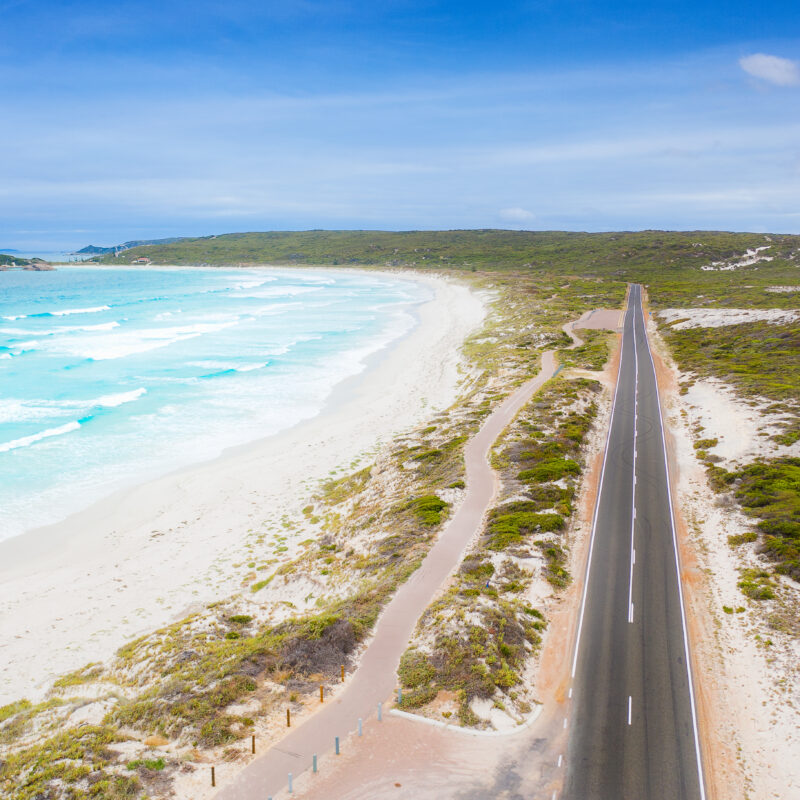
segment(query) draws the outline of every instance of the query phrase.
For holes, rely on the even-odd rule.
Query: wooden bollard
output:
[[[324,689],[323,685],[320,685],[319,689],[320,699],[320,703],[324,702]]]
[[[211,786],[215,788],[215,767],[211,765]]]
[[[251,735],[251,750],[252,754],[255,754],[256,750],[255,745],[255,735]]]
[[[286,715],[287,723],[287,727],[290,727],[291,724],[290,709],[287,708]]]

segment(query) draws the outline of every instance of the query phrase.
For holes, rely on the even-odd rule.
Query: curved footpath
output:
[[[332,750],[337,736],[342,740],[356,729],[358,718],[365,720],[376,714],[378,703],[388,701],[397,684],[396,670],[419,618],[461,561],[464,551],[480,528],[497,492],[498,479],[487,458],[491,446],[533,394],[557,372],[555,351],[545,351],[542,356],[540,373],[510,394],[486,420],[480,430],[465,446],[466,492],[462,503],[442,532],[420,567],[400,588],[384,609],[376,625],[374,635],[349,683],[340,694],[243,769],[231,782],[217,793],[218,800],[263,800],[287,786],[289,772],[296,777],[311,768],[314,754],[322,755]],[[569,324],[563,328],[576,345],[580,341]]]

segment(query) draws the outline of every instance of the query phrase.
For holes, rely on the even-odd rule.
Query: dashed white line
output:
[[[630,726],[632,723],[632,698],[630,695],[628,698],[628,725]]]
[[[567,727],[567,721],[568,723],[566,716],[563,721],[563,728],[566,729]]]
[[[562,754],[559,754],[558,759],[557,766],[560,768],[562,764],[563,757]]]
[[[632,505],[631,528],[631,557],[629,581],[628,623],[633,623],[633,581],[635,558],[635,550],[634,546],[635,540],[636,500],[636,468],[638,437],[638,352],[635,323],[636,319],[634,306],[633,323],[634,367],[634,404],[632,474],[632,489],[631,499]]]
[[[568,698],[571,699],[573,690],[571,686],[568,691]]]

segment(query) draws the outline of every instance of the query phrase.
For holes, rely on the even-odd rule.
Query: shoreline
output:
[[[391,272],[432,288],[434,298],[409,310],[418,320],[411,330],[366,358],[362,371],[335,384],[319,414],[276,434],[226,449],[220,456],[116,492],[59,523],[24,533],[0,543],[0,600],[3,703],[23,696],[40,697],[55,676],[94,660],[106,659],[124,642],[190,612],[199,605],[241,591],[241,565],[268,523],[273,530],[283,514],[298,511],[305,497],[334,471],[353,467],[354,463],[455,400],[462,382],[460,348],[465,338],[479,326],[486,313],[484,302],[467,285],[439,276]],[[299,544],[287,530],[285,559],[295,556]]]
[[[394,347],[413,332],[420,324],[419,309],[433,301],[432,295],[430,299],[410,300],[397,304],[403,306],[403,311],[411,320],[410,327],[387,341],[383,341],[372,351],[358,359],[361,368],[338,379],[328,388],[328,392],[313,415],[297,420],[286,427],[253,435],[245,441],[223,444],[207,454],[197,456],[191,460],[177,461],[164,470],[144,469],[121,477],[102,489],[102,493],[88,495],[71,507],[62,508],[49,519],[27,524],[9,535],[0,535],[0,555],[5,554],[7,543],[24,537],[42,535],[58,540],[58,528],[90,508],[120,496],[141,485],[244,450],[259,442],[281,434],[322,414],[332,406],[346,399],[351,388]],[[68,269],[105,271],[128,270],[136,272],[169,271],[185,272],[189,271],[263,270],[291,272],[291,268],[273,264],[247,268],[168,265],[154,267],[121,265],[83,264],[68,264]],[[404,270],[394,270],[391,275],[407,282],[425,285],[432,292],[438,276],[420,276]],[[370,268],[363,269],[340,267],[311,267],[307,271],[315,272],[332,271],[347,274],[368,274],[386,278],[379,270]],[[17,552],[24,553],[29,547],[18,542],[7,549],[12,559]],[[5,559],[0,558],[0,584],[3,576]]]

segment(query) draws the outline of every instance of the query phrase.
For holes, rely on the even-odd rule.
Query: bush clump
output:
[[[580,467],[578,463],[571,459],[549,459],[541,462],[532,468],[521,471],[518,475],[519,480],[525,482],[543,483],[556,481],[568,475],[576,475],[580,473]]]
[[[564,519],[561,515],[552,513],[539,513],[528,509],[538,507],[535,503],[520,502],[496,508],[490,513],[487,531],[489,537],[486,547],[491,550],[502,550],[514,544],[521,542],[524,536],[536,533],[562,530],[564,526]]]
[[[449,505],[436,495],[425,495],[410,500],[405,504],[405,508],[412,510],[416,518],[422,525],[429,526],[434,526],[439,524],[443,518],[443,512]]]
[[[760,551],[776,564],[775,570],[800,582],[800,457],[784,457],[779,459],[757,461],[733,472],[728,472],[717,467],[713,477],[719,487],[733,488],[734,496],[741,504],[747,514],[758,519],[757,527],[762,536]],[[756,531],[728,538],[732,545],[757,539]],[[752,597],[761,592],[748,584],[745,593]]]

